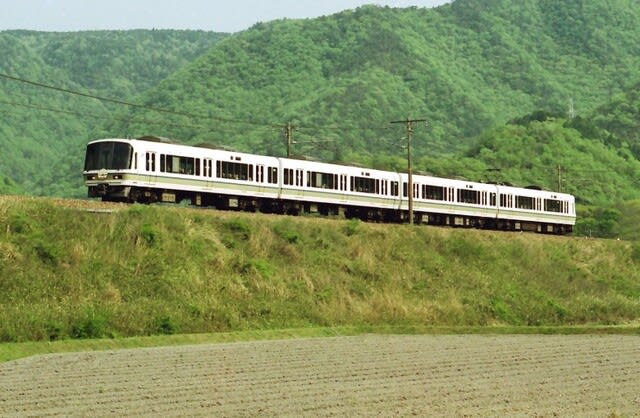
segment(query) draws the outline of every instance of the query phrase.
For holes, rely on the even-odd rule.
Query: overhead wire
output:
[[[118,99],[92,94],[55,86],[48,84],[6,74],[0,72],[0,78],[33,86],[59,92],[116,104],[130,107],[145,110],[197,119],[201,119],[214,120],[227,123],[232,123],[273,128],[283,128],[286,124],[265,123],[249,120],[222,117],[213,115],[197,114],[179,111],[136,103]],[[392,127],[382,126],[373,126],[365,128],[360,127],[327,125],[322,126],[304,125],[299,126],[293,126],[294,129],[301,130],[350,131],[362,131],[363,129],[378,130],[388,130]]]
[[[210,119],[225,122],[251,125],[275,127],[280,127],[280,125],[263,123],[253,121],[227,118],[210,115],[201,115],[161,108],[129,102],[123,100],[105,97],[54,86],[2,73],[0,73],[0,78],[2,78],[38,87],[52,90],[64,93],[102,101],[131,107],[146,110],[198,119]]]
[[[37,110],[70,115],[81,117],[88,117],[96,119],[101,119],[107,121],[111,121],[115,120],[130,123],[143,123],[148,125],[165,126],[188,128],[206,129],[210,128],[209,126],[192,124],[183,124],[164,121],[155,121],[147,119],[128,118],[106,115],[100,115],[93,113],[73,111],[69,110],[59,109],[36,105],[9,101],[4,100],[0,100],[0,104],[23,107]],[[233,133],[234,131],[216,128],[217,131]]]

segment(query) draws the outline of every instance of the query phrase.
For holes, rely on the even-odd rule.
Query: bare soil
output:
[[[0,416],[421,416],[640,416],[640,338],[633,336],[543,336],[539,335],[493,336],[472,335],[420,336],[364,335],[360,336],[203,345],[46,355],[0,364]]]

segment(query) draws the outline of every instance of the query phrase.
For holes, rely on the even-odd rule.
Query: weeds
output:
[[[412,325],[535,325],[620,324],[640,318],[640,247],[639,243],[439,228],[368,224],[357,220],[336,220],[264,216],[259,214],[226,213],[222,218],[217,211],[193,211],[187,208],[133,206],[112,214],[87,214],[36,201],[4,204],[0,232],[0,341],[50,340],[258,329],[269,329],[328,324]]]

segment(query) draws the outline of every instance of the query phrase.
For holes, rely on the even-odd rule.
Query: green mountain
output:
[[[328,160],[343,157],[366,159],[368,154],[388,153],[384,144],[403,136],[403,129],[391,129],[390,120],[418,117],[429,119],[429,129],[415,129],[417,155],[441,155],[461,149],[486,129],[541,108],[563,114],[572,104],[579,115],[586,115],[625,90],[632,80],[640,80],[640,5],[632,0],[559,2],[532,0],[459,0],[435,9],[397,9],[369,6],[313,20],[287,20],[255,25],[252,29],[225,39],[189,66],[176,73],[144,95],[144,102],[194,114],[195,118],[152,116],[155,123],[166,121],[166,126],[137,122],[110,124],[106,130],[135,135],[154,132],[188,141],[212,141],[253,152],[285,153],[277,126],[293,121],[299,144],[296,151]],[[126,114],[131,118],[143,116],[138,109]],[[226,118],[247,123],[229,123]],[[395,155],[404,152],[396,145]]]
[[[606,133],[600,136],[602,140],[616,147],[628,148],[636,158],[640,159],[640,82],[626,89],[624,94],[617,95],[609,102],[597,110],[593,120],[594,124]]]
[[[221,34],[191,31],[138,31],[51,33],[24,31],[0,31],[0,49],[4,58],[0,63],[0,72],[15,77],[70,90],[85,92],[95,95],[131,100],[198,56],[221,38]],[[0,77],[0,146],[4,158],[0,159],[0,173],[10,178],[26,192],[32,194],[58,194],[81,193],[77,179],[82,163],[76,160],[81,159],[83,145],[90,137],[90,132],[102,119],[111,117],[114,107],[97,100],[76,96]]]

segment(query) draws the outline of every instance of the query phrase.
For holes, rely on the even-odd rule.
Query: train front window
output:
[[[132,152],[132,148],[130,144],[115,142],[101,142],[88,145],[87,148],[85,162],[85,171],[108,169],[122,170],[130,168]]]

